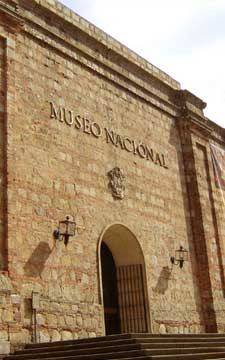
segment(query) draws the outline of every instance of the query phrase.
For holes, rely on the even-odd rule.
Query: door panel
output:
[[[117,268],[118,300],[119,304],[120,324],[122,333],[133,332],[137,332],[142,333],[147,332],[146,305],[145,300],[143,280],[143,273],[142,264],[137,265],[121,266]]]

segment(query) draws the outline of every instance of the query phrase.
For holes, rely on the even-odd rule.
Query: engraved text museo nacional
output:
[[[50,102],[51,109],[50,118],[57,120],[77,129],[96,138],[100,138],[104,134],[106,142],[111,144],[116,147],[138,156],[141,158],[152,161],[154,164],[158,165],[167,169],[168,167],[165,160],[165,156],[156,152],[151,148],[147,145],[141,142],[137,142],[133,140],[128,137],[117,134],[114,130],[106,128],[102,129],[99,124],[89,119],[78,114],[74,115],[74,112],[64,107],[57,106],[52,102]]]

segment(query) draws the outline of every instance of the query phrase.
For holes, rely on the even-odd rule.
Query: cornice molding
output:
[[[16,32],[22,30],[24,25],[24,21],[21,13],[19,5],[17,0],[8,0],[6,3],[4,0],[0,0],[0,18],[4,23],[7,27]]]
[[[0,0],[0,16],[5,17],[2,21],[13,31],[24,31],[25,33],[43,43],[97,73],[123,89],[171,117],[179,119],[186,122],[192,131],[199,131],[205,136],[209,137],[215,129],[209,120],[204,116],[203,111],[206,105],[201,99],[188,91],[179,89],[179,83],[174,80],[158,69],[91,24],[74,13],[55,0],[51,2],[48,0]],[[68,16],[64,13],[60,14],[59,6],[68,11]],[[53,19],[53,22],[47,21],[44,15]],[[89,40],[85,44],[85,37]],[[131,65],[133,71],[129,71]],[[89,45],[90,41],[92,42],[91,47]]]
[[[24,0],[5,0],[3,5],[3,0],[0,0],[0,13],[7,13],[7,16],[11,16],[11,21],[16,18],[18,25],[23,26],[23,31],[39,41],[45,43],[60,52],[94,71],[114,83],[155,107],[169,116],[175,117],[177,113],[177,107],[173,100],[174,89],[179,87],[176,82],[172,83],[171,77],[171,85],[161,78],[167,75],[155,67],[155,71],[150,71],[152,65],[136,55],[136,62],[134,59],[134,53],[124,47],[118,48],[111,43],[107,43],[107,39],[108,35],[90,24],[90,28],[85,28],[60,15],[55,9],[50,9],[48,1]],[[95,29],[99,31],[100,35],[96,36]],[[145,65],[149,64],[149,69]],[[45,20],[49,17],[50,21]],[[105,34],[105,40],[102,39]]]
[[[116,53],[139,67],[139,68],[144,70],[147,74],[151,75],[159,80],[166,85],[174,89],[180,89],[180,84],[170,76],[160,69],[153,65],[136,53],[125,46],[103,31],[68,8],[58,1],[56,0],[18,0],[21,5],[24,9],[28,9],[36,11],[38,9],[42,9],[46,14],[53,15],[60,21],[60,24],[67,24],[75,30],[81,31],[101,45],[106,47],[109,52],[111,51]]]
[[[185,128],[192,132],[196,133],[206,138],[210,138],[213,131],[213,129],[208,120],[204,115],[203,111],[207,104],[199,98],[193,94],[186,90],[180,90],[176,92],[175,99],[176,104],[179,108],[179,112],[178,121],[182,127],[185,123]]]
[[[87,47],[83,43],[71,40],[63,36],[64,34],[54,32],[47,26],[38,23],[30,19],[26,19],[25,24],[24,31],[28,34],[42,42],[43,42],[65,55],[80,63],[84,66],[89,68],[97,73],[130,92],[135,96],[141,98],[145,101],[148,102],[154,107],[172,116],[176,116],[177,108],[175,104],[171,101],[172,97],[168,95],[168,99],[160,93],[159,89],[152,87],[148,82],[143,80],[123,67],[120,62],[116,63],[105,57],[96,51]],[[174,91],[166,84],[163,85],[168,88],[168,93]],[[160,89],[160,80],[157,79]]]

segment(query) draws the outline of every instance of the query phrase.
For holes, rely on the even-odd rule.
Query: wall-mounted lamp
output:
[[[72,221],[70,221],[69,216],[66,216],[66,219],[62,221],[59,222],[58,230],[55,230],[53,234],[54,234],[54,238],[57,240],[62,241],[64,240],[64,244],[67,245],[69,241],[70,236],[74,236],[76,231],[76,223]]]
[[[183,268],[184,261],[187,261],[188,259],[188,251],[186,250],[181,246],[180,247],[178,250],[175,250],[175,256],[173,256],[170,258],[172,265],[179,265],[180,268]]]

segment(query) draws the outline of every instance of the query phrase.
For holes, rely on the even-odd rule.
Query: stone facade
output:
[[[120,237],[119,229],[128,229],[140,246],[143,262],[147,331],[169,333],[225,332],[224,265],[224,207],[220,191],[215,184],[209,145],[210,141],[224,147],[224,130],[206,118],[203,112],[205,103],[189,92],[181,89],[179,83],[54,0],[0,0],[0,145],[1,149],[0,198],[0,283],[0,339],[13,345],[34,341],[54,341],[101,335],[105,333],[100,249],[105,230],[118,224],[115,237]],[[67,246],[53,238],[53,232],[67,214],[77,222],[77,232]],[[170,257],[180,245],[189,251],[189,260],[182,269],[175,266],[171,269]],[[119,265],[130,265],[135,256],[129,248],[129,241],[121,239],[117,246],[119,255],[124,252],[124,263],[118,259]],[[39,297],[38,305],[34,308],[34,293]],[[128,255],[121,248],[126,245]]]

